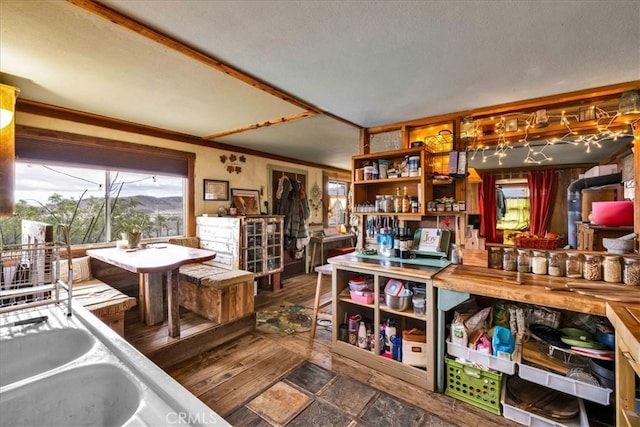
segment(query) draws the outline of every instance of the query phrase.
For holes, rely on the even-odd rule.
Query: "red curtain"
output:
[[[497,217],[496,193],[495,188],[495,177],[493,174],[485,173],[481,173],[480,175],[482,182],[479,187],[479,198],[480,224],[480,236],[485,237],[487,243],[498,243],[497,231],[496,227]]]
[[[527,178],[530,202],[530,231],[535,234],[542,236],[546,232],[551,218],[551,212],[556,192],[557,182],[557,173],[554,171],[532,171],[528,173]]]

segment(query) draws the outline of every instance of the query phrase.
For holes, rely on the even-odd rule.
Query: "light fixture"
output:
[[[18,93],[19,93],[19,89],[8,85],[0,84],[0,129],[2,129],[9,125],[13,121],[15,110],[15,103]]]

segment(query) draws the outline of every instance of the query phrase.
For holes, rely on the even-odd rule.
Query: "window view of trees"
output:
[[[347,220],[347,183],[338,181],[329,181],[328,186],[329,204],[327,212],[328,218],[327,224],[331,226],[346,224]]]
[[[69,224],[71,244],[88,244],[114,241],[120,239],[121,234],[133,230],[142,231],[143,239],[184,235],[185,199],[184,195],[185,179],[178,177],[154,175],[127,172],[16,163],[16,216],[0,218],[0,242],[6,244],[21,243],[21,220],[26,219],[53,224]]]

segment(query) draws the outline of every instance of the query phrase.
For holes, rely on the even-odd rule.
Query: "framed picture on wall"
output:
[[[260,215],[260,208],[259,191],[257,190],[240,189],[232,188],[231,193],[232,200],[235,204],[239,215]]]
[[[229,181],[213,180],[208,179],[204,179],[204,183],[203,187],[204,189],[204,201],[229,201]]]

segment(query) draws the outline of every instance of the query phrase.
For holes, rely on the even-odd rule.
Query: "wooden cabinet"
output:
[[[369,367],[432,391],[434,390],[435,369],[434,354],[435,331],[434,318],[434,296],[430,274],[421,269],[391,268],[366,263],[347,256],[342,256],[330,259],[334,269],[332,280],[333,302],[333,318],[332,349],[335,353],[345,356]],[[401,331],[408,331],[414,328],[426,333],[426,343],[415,343],[414,353],[409,354],[407,347],[411,348],[410,341],[403,344],[403,362],[381,355],[381,344],[379,339],[374,339],[374,348],[362,348],[341,340],[339,334],[341,324],[350,316],[359,316],[366,322],[371,324],[372,337],[380,337],[381,324],[386,319],[391,319],[395,322],[397,335],[401,336]],[[412,307],[404,311],[391,310],[384,302],[384,288],[389,280],[401,281],[406,284],[418,285],[425,288],[426,296],[425,317],[414,314]],[[369,303],[352,299],[348,283],[351,278],[366,276],[372,283],[374,294],[373,302]],[[421,354],[422,366],[414,366],[407,363],[409,358],[414,359],[415,354]]]
[[[243,217],[196,217],[197,235],[200,240],[200,247],[215,251],[218,255],[212,262],[215,266],[231,270],[245,270],[253,273],[258,277],[274,275],[274,290],[279,288],[279,273],[284,270],[283,251],[283,216],[273,215],[269,216]]]
[[[577,225],[577,250],[594,251],[606,251],[606,248],[602,244],[602,238],[618,238],[628,234],[633,233],[633,227],[612,227],[592,225],[578,222]]]

